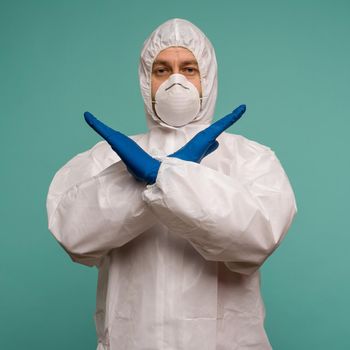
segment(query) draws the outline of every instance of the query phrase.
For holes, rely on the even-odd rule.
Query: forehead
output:
[[[193,61],[194,63],[198,63],[195,57],[191,51],[186,48],[182,47],[169,47],[169,48],[162,50],[157,56],[154,61],[154,65],[155,64],[159,62],[164,62],[183,61]]]

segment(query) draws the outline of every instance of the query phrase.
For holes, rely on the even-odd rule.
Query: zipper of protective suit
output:
[[[158,243],[158,257],[159,267],[161,267],[157,270],[158,298],[159,298],[156,303],[156,326],[159,330],[159,334],[158,347],[159,350],[164,350],[165,339],[164,320],[164,310],[165,294],[164,296],[165,290],[165,271],[164,250],[164,246],[165,234],[159,236]]]

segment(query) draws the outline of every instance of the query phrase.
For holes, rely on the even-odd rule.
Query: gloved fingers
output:
[[[89,112],[85,112],[84,115],[85,120],[92,129],[93,129],[103,138],[112,146],[113,140],[113,136],[118,136],[118,137],[122,134],[117,131],[114,130],[106,125],[102,122],[100,121],[93,115]]]
[[[208,155],[216,150],[219,146],[219,143],[216,139],[209,147],[206,151],[203,157],[202,158],[202,159]]]
[[[219,142],[215,140],[214,142],[210,144],[210,145],[207,149],[201,156],[199,159],[194,159],[195,162],[200,163],[204,157],[205,158],[208,155],[216,150],[219,146]]]
[[[85,112],[84,115],[86,122],[101,136],[109,143],[112,148],[119,156],[126,166],[128,170],[137,180],[144,181],[148,183],[154,183],[160,166],[160,162],[152,157],[146,152],[133,140],[127,136],[119,132],[114,130],[103,123],[96,118],[89,112]]]
[[[89,112],[85,112],[84,115],[86,122],[102,137],[110,144],[112,148],[120,157],[123,161],[127,164],[131,154],[139,159],[148,159],[152,158],[148,153],[143,150],[136,142],[127,136],[109,127],[95,117]]]
[[[222,118],[214,123],[205,130],[209,132],[213,138],[214,139],[215,139],[223,132],[229,127],[231,126],[240,119],[246,110],[246,105],[242,104],[231,112],[231,113]]]
[[[188,144],[181,148],[179,150],[172,154],[168,155],[168,157],[172,157],[177,158],[188,161],[197,162],[195,163],[200,163],[202,159],[217,149],[219,145],[219,142],[215,140],[215,141],[210,144],[206,150],[204,150],[204,143],[202,146],[202,151],[200,152],[199,153],[197,149],[195,152],[187,151],[186,153],[186,148],[190,145]]]

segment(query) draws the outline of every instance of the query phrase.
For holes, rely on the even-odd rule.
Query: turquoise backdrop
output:
[[[219,118],[241,103],[246,103],[248,108],[245,118],[229,130],[270,146],[276,152],[288,174],[296,194],[299,212],[294,223],[282,245],[262,268],[262,288],[267,310],[266,329],[275,350],[333,350],[350,349],[349,325],[350,287],[349,229],[350,167],[349,155],[350,99],[350,2],[346,0],[313,1],[309,0],[153,1],[81,0],[40,1],[36,0],[0,0],[0,131],[1,162],[0,309],[0,348],[9,350],[68,349],[80,350],[95,349],[96,339],[93,319],[97,270],[73,263],[48,231],[45,204],[48,187],[55,172],[70,158],[94,145],[100,139],[83,123],[83,111],[89,110],[108,124],[128,134],[145,132],[146,126],[138,83],[137,66],[142,43],[154,28],[169,18],[178,17],[190,20],[206,33],[216,48],[219,70],[219,93],[215,118]]]

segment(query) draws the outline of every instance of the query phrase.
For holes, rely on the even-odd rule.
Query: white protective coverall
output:
[[[195,134],[211,124],[217,93],[217,66],[213,47],[201,31],[188,21],[173,18],[157,28],[144,43],[139,69],[140,84],[146,112],[149,132],[132,137],[145,151],[163,160],[155,184],[148,185],[135,181],[117,155],[105,141],[97,143],[93,148],[76,156],[57,172],[50,187],[47,200],[49,227],[55,237],[75,262],[90,266],[97,265],[99,272],[95,320],[98,337],[98,349],[125,350],[263,350],[271,348],[264,330],[264,306],[261,298],[259,267],[276,248],[287,231],[296,212],[294,195],[285,172],[271,149],[238,135],[223,133],[218,139],[221,146],[199,164],[165,156],[180,148]],[[202,108],[195,121],[182,127],[170,127],[159,120],[152,110],[151,97],[151,73],[153,61],[160,51],[172,45],[188,48],[198,60],[203,94]]]

